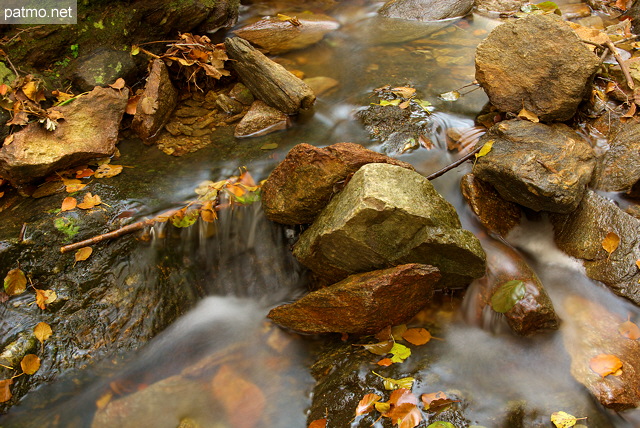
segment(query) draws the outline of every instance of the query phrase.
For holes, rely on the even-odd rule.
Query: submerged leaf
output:
[[[52,330],[49,324],[48,324],[44,322],[40,322],[35,326],[34,330],[34,334],[37,339],[42,343],[48,339],[52,334]]]
[[[634,323],[629,320],[619,324],[618,331],[622,336],[632,340],[636,340],[640,338],[640,328]]]
[[[17,295],[23,293],[26,289],[27,280],[25,275],[23,271],[18,268],[9,271],[4,279],[4,289],[7,295],[12,296]]]
[[[492,308],[495,312],[502,313],[508,312],[519,301],[526,295],[526,288],[524,282],[520,280],[511,280],[501,285],[493,294],[491,298],[491,304]]]
[[[439,97],[442,100],[451,102],[456,101],[460,98],[461,94],[457,91],[453,90],[455,91],[451,91],[440,94]]]
[[[266,407],[267,401],[262,391],[258,386],[242,377],[242,372],[234,370],[231,366],[224,364],[220,368],[214,377],[212,383],[212,391],[215,399],[221,404],[225,411],[229,426],[250,428],[260,426],[259,423]]]
[[[32,375],[38,371],[40,367],[40,359],[37,355],[33,354],[26,354],[23,358],[20,364],[22,369],[24,373],[28,375]]]
[[[429,331],[423,328],[412,328],[407,330],[402,334],[402,338],[411,344],[419,346],[428,343],[432,337]]]
[[[622,367],[622,362],[617,356],[608,354],[599,354],[591,359],[589,363],[590,368],[596,373],[604,378],[608,375],[612,374],[616,375],[616,374]]]
[[[370,352],[376,355],[380,355],[380,356],[388,354],[394,346],[394,340],[388,340],[386,341],[370,344],[358,345],[363,347]]]
[[[393,364],[393,361],[389,358],[384,358],[380,360],[379,360],[376,364],[383,367],[387,367]]]
[[[266,143],[259,148],[262,150],[272,150],[277,148],[278,146],[278,144],[276,143]]]

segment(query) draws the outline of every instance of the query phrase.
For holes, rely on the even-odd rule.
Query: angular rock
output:
[[[332,333],[373,334],[388,326],[401,324],[407,322],[425,306],[433,295],[434,286],[440,278],[437,267],[418,264],[407,264],[391,268],[352,275],[341,281],[332,285],[310,293],[296,302],[279,306],[271,310],[268,317],[278,324],[302,333]]]
[[[479,158],[473,169],[473,174],[478,178],[492,185],[504,199],[514,202],[537,211],[543,210],[552,212],[567,213],[573,211],[578,205],[585,191],[586,185],[590,181],[595,162],[593,149],[584,139],[564,124],[548,125],[521,120],[510,120],[501,122],[492,127],[480,140],[481,145],[493,140],[493,146],[488,154]]]
[[[126,81],[132,81],[136,77],[138,70],[134,60],[129,52],[107,48],[99,48],[88,55],[78,58],[73,73],[72,71],[71,79],[74,85],[82,92],[90,91],[96,86],[106,86],[114,83],[118,78],[122,78]]]
[[[476,0],[475,5],[476,11],[481,14],[485,14],[492,15],[503,13],[514,13],[520,10],[521,6],[522,6],[528,2],[525,0]]]
[[[608,136],[609,148],[597,161],[591,185],[592,188],[605,191],[613,191],[617,192],[630,190],[634,184],[640,180],[640,150],[638,146],[638,141],[640,141],[640,124],[630,121],[625,123],[621,123],[616,126]]]
[[[243,109],[243,104],[236,100],[224,94],[219,94],[215,101],[215,105],[221,110],[230,115],[237,114],[241,113]]]
[[[507,22],[495,28],[484,41],[479,44],[476,51],[476,78],[487,94],[492,104],[502,111],[518,113],[523,107],[534,113],[543,121],[563,121],[571,118],[589,88],[588,81],[600,65],[598,57],[591,52],[562,19],[554,15],[531,15],[521,19]]]
[[[454,208],[436,192],[431,183],[418,173],[398,166],[378,163],[371,163],[363,166],[354,174],[344,190],[335,196],[318,216],[310,228],[303,233],[293,249],[294,256],[317,275],[329,281],[338,281],[351,274],[408,263],[430,264],[440,269],[443,278],[438,287],[461,287],[466,285],[474,278],[483,276],[485,272],[485,256],[478,240],[471,232],[461,229],[460,222]]]
[[[254,23],[235,30],[235,34],[267,52],[276,55],[310,46],[320,41],[326,34],[339,28],[339,22],[329,16],[307,12],[296,15],[297,23],[284,20],[274,17],[266,17]]]
[[[504,237],[516,226],[520,223],[522,212],[521,208],[516,204],[505,200],[500,196],[493,186],[479,179],[472,174],[467,174],[461,178],[461,188],[462,194],[467,203],[478,218],[483,226],[489,231],[498,235]]]
[[[339,85],[339,82],[335,79],[329,77],[323,76],[317,76],[315,77],[305,78],[303,81],[310,87],[317,96],[327,93]]]
[[[570,296],[564,300],[564,306],[569,315],[563,333],[563,339],[567,352],[571,357],[571,373],[577,381],[583,384],[605,407],[619,411],[640,406],[640,387],[638,381],[640,374],[640,342],[636,340],[631,340],[618,334],[618,327],[624,320],[613,314],[599,304],[587,299],[577,296]],[[622,362],[622,373],[618,376],[608,375],[603,377],[593,371],[590,367],[590,360],[600,354],[616,355]]]
[[[246,86],[241,83],[236,83],[231,89],[229,93],[229,97],[245,105],[251,105],[255,100],[254,96]]]
[[[255,100],[247,113],[238,124],[235,129],[234,136],[238,138],[255,137],[269,134],[269,133],[288,128],[291,124],[289,117],[281,111],[269,106],[261,101]]]
[[[137,104],[136,110],[131,127],[138,135],[143,140],[151,140],[156,137],[159,130],[166,124],[178,101],[178,92],[171,82],[168,71],[163,61],[159,59],[155,59],[152,64],[144,91]]]
[[[299,144],[292,148],[286,157],[272,172],[262,188],[262,205],[266,215],[272,221],[284,224],[304,224],[311,223],[328,202],[336,191],[336,187],[362,166],[369,163],[387,163],[413,170],[413,166],[409,164],[367,149],[360,145],[352,143],[339,143],[321,148],[305,144]]]
[[[64,119],[59,122],[55,131],[47,131],[41,124],[34,122],[15,134],[13,142],[0,148],[0,175],[17,185],[35,181],[57,170],[65,169],[97,158],[111,156],[115,152],[119,125],[125,109],[128,98],[128,90],[96,87],[89,93],[66,105],[52,108],[63,115]]]
[[[607,285],[613,292],[630,300],[640,306],[640,271],[635,261],[640,260],[640,220],[622,211],[616,204],[588,189],[578,208],[572,213],[565,215],[554,214],[550,217],[554,228],[555,241],[559,248],[571,256],[582,259],[588,276]],[[613,232],[621,239],[618,247],[610,254],[604,250],[602,243],[609,232]]]
[[[297,114],[299,110],[311,108],[315,101],[315,96],[310,88],[301,80],[289,72],[285,68],[271,60],[250,45],[247,41],[237,37],[225,39],[225,46],[233,67],[239,75],[241,81],[256,97],[270,106],[280,110],[287,114]]]
[[[389,0],[379,9],[378,13],[383,16],[390,18],[424,21],[433,21],[443,19],[463,16],[470,12],[474,4],[474,0]]]

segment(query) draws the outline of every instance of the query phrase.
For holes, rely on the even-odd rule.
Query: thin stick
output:
[[[622,71],[629,89],[633,90],[635,85],[634,84],[628,68],[624,63],[623,59],[620,56],[616,48],[613,43],[609,39],[605,44],[614,56],[620,67]]]
[[[436,172],[426,177],[429,181],[439,177],[449,171],[455,168],[468,160],[481,150],[482,146],[476,147],[470,152],[456,161]]]
[[[116,238],[141,229],[156,222],[157,218],[145,219],[110,232],[103,234],[78,242],[61,247],[60,250],[62,254],[84,247],[95,244],[104,240]]]

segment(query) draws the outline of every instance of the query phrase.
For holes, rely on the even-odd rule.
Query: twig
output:
[[[449,165],[434,173],[426,177],[429,181],[439,177],[449,171],[455,168],[468,160],[481,150],[482,146],[477,146],[473,150],[464,156]]]
[[[635,85],[634,84],[628,68],[624,63],[623,59],[620,56],[616,48],[613,43],[609,40],[609,41],[605,42],[605,46],[609,49],[614,56],[620,67],[622,71],[629,89],[633,90]]]
[[[8,55],[5,53],[4,57],[10,65],[16,76],[16,78],[20,78],[20,76],[18,72],[13,64],[10,59]]]
[[[110,232],[103,234],[78,242],[64,246],[60,248],[62,254],[97,243],[109,239],[113,239],[133,232],[142,229],[147,226],[151,225],[157,221],[157,217],[150,219],[145,219]]]

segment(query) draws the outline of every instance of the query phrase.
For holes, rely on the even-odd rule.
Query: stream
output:
[[[167,224],[153,226],[150,243],[141,243],[138,256],[124,261],[126,268],[112,270],[121,282],[133,275],[142,276],[143,287],[153,287],[158,275],[151,273],[163,258],[170,258],[179,278],[181,266],[189,270],[190,290],[197,290],[199,303],[137,351],[125,352],[68,374],[32,393],[0,419],[1,427],[101,427],[306,428],[314,381],[309,370],[323,339],[290,334],[265,321],[268,309],[301,296],[307,290],[305,271],[290,254],[290,246],[300,230],[272,224],[264,218],[259,204],[224,211],[216,224],[200,223],[179,231],[167,231]],[[298,119],[292,128],[262,137],[236,140],[229,129],[221,129],[211,136],[214,144],[177,159],[132,139],[120,142],[121,164],[135,165],[136,198],[126,202],[137,207],[136,217],[156,213],[194,197],[194,190],[202,180],[220,180],[237,173],[239,167],[246,167],[257,181],[264,179],[295,144],[306,142],[320,147],[340,142],[355,142],[378,152],[386,149],[370,138],[353,116],[354,110],[378,101],[371,90],[386,85],[416,87],[418,97],[433,103],[431,150],[422,147],[396,156],[414,165],[417,171],[427,176],[460,157],[446,148],[446,129],[472,127],[474,117],[488,100],[482,90],[471,91],[455,102],[439,100],[438,94],[463,87],[474,80],[474,48],[498,22],[478,15],[452,21],[428,36],[400,43],[384,44],[385,36],[368,21],[380,5],[361,0],[346,0],[328,12],[343,26],[312,47],[282,55],[280,61],[311,76],[327,76],[338,80],[339,88],[318,98],[313,116]],[[561,409],[588,420],[578,422],[589,427],[640,427],[640,410],[617,413],[603,408],[569,373],[570,358],[562,342],[563,330],[527,338],[516,337],[497,313],[478,312],[472,301],[479,285],[473,283],[465,293],[438,297],[430,311],[437,316],[437,336],[443,340],[431,342],[404,363],[417,368],[422,357],[430,362],[413,392],[460,391],[467,399],[465,415],[475,426],[493,427],[496,416],[508,413],[521,402],[536,426],[551,426],[548,415]],[[507,237],[510,245],[520,250],[545,286],[562,320],[575,316],[562,302],[574,295],[595,301],[622,317],[638,320],[640,309],[586,277],[580,263],[555,248],[551,226],[545,218],[525,221]],[[463,227],[488,240],[459,191],[460,178],[472,168],[470,162],[432,181],[437,190],[456,207]],[[268,13],[275,3],[258,3],[246,8],[239,24],[253,20],[257,12]],[[228,401],[225,395],[235,389],[245,396],[242,407]],[[568,409],[554,399],[559,394],[575,407]],[[101,403],[114,402],[107,412],[97,411]],[[275,150],[260,150],[267,143],[277,143]],[[184,292],[182,282],[176,280],[176,293]],[[388,426],[379,421],[373,427]]]

